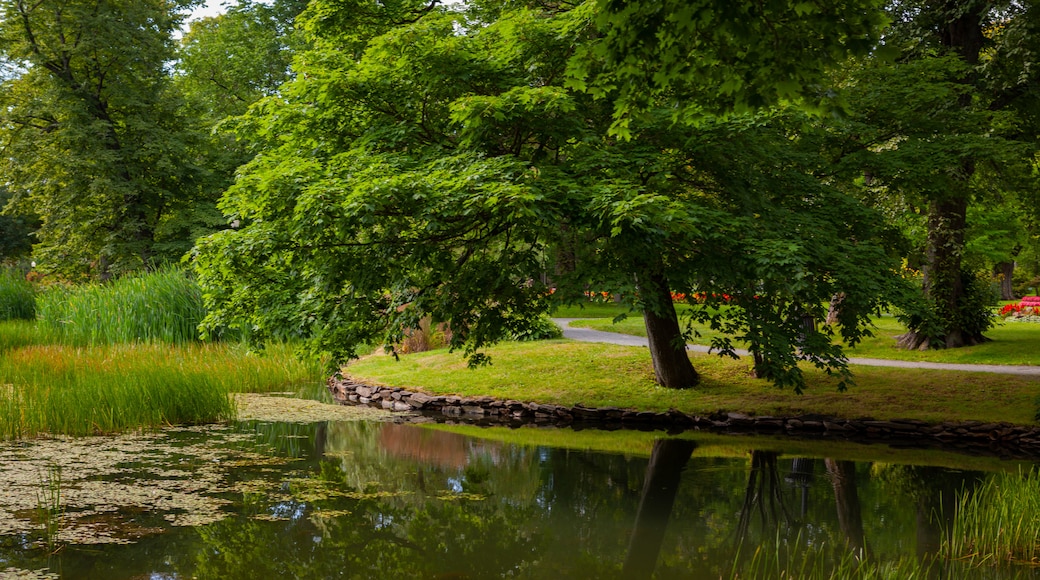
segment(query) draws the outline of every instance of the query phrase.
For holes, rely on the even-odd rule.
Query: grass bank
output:
[[[533,343],[505,343],[488,350],[494,364],[470,370],[460,355],[442,350],[404,356],[398,361],[386,356],[372,356],[353,363],[345,370],[353,377],[370,383],[413,388],[434,394],[482,395],[564,405],[612,406],[657,411],[673,408],[697,415],[733,411],[761,415],[795,415],[818,413],[848,418],[917,419],[933,422],[973,420],[1033,424],[1040,387],[1039,379],[991,374],[853,366],[856,384],[843,393],[837,392],[834,380],[815,370],[806,370],[809,387],[802,396],[749,377],[749,362],[691,353],[691,358],[703,381],[696,389],[680,391],[661,388],[654,383],[650,358],[647,349],[556,340]]]
[[[873,319],[873,336],[866,339],[854,348],[846,349],[847,356],[852,357],[965,364],[1040,365],[1040,323],[999,321],[995,327],[986,333],[989,342],[969,347],[953,349],[918,351],[896,348],[895,337],[906,332],[906,328],[890,315]],[[624,312],[621,308],[609,305],[594,305],[588,309],[570,308],[560,312],[555,316],[571,318],[588,318],[573,322],[571,326],[646,337],[642,315],[629,313],[625,319],[614,324],[613,317]],[[721,334],[701,324],[695,324],[691,327],[700,335],[690,341],[695,344],[710,345],[712,338]],[[746,346],[737,342],[738,347]]]

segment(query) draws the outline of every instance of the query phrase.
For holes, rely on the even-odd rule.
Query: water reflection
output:
[[[507,443],[438,429],[388,423],[344,422],[311,425],[251,424],[242,427],[256,435],[236,443],[270,455],[297,459],[290,464],[244,463],[229,468],[223,483],[229,518],[195,528],[167,526],[163,533],[142,537],[135,544],[82,547],[70,545],[54,556],[12,546],[13,536],[0,536],[0,576],[7,565],[29,570],[43,567],[71,578],[171,577],[226,578],[682,578],[777,577],[782,569],[839,569],[860,563],[896,571],[886,577],[900,577],[899,562],[909,561],[935,578],[1033,576],[1033,568],[973,569],[939,555],[962,498],[991,474],[945,467],[854,461],[836,454],[788,454],[775,448],[753,449],[756,439],[704,440],[662,437],[640,453],[601,453],[523,443]],[[501,438],[538,440],[538,429],[486,432]]]

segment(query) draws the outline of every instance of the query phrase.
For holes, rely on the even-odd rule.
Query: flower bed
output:
[[[1040,322],[1040,297],[1025,297],[1019,304],[1007,304],[998,311],[998,315],[1009,321],[1017,321]]]

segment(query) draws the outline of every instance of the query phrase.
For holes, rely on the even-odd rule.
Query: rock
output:
[[[355,389],[355,393],[360,397],[370,398],[373,393],[374,389],[371,387],[363,386],[359,386]]]
[[[412,393],[408,398],[408,402],[417,408],[422,408],[433,401],[435,399],[428,395],[421,393]]]

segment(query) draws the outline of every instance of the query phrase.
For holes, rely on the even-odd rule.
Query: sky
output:
[[[206,4],[193,11],[189,19],[190,20],[211,16],[221,13],[225,10],[222,4],[226,3],[230,0],[206,0]]]

